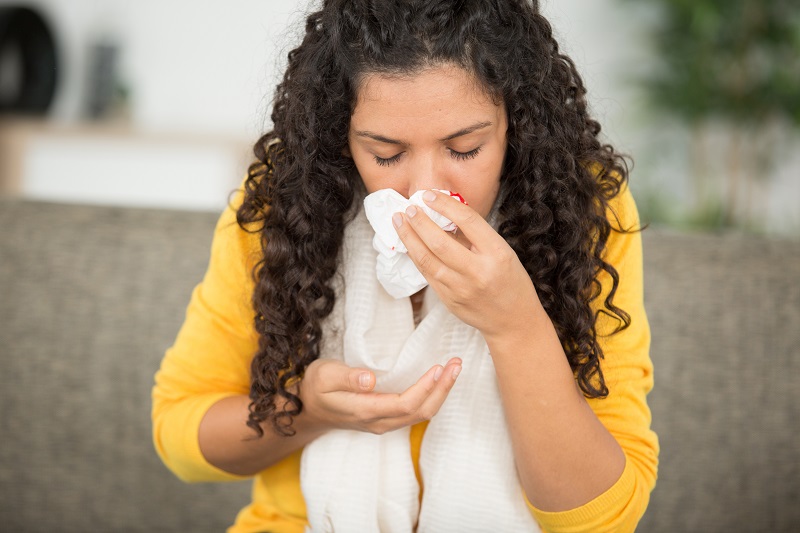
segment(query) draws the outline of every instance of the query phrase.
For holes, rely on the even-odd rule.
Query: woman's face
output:
[[[350,124],[348,141],[350,154],[369,193],[390,187],[407,198],[422,189],[443,189],[460,193],[472,208],[486,218],[497,197],[507,143],[506,139],[507,123],[505,107],[494,103],[470,74],[457,66],[442,66],[429,69],[408,77],[394,77],[378,74],[366,76],[358,92],[356,105]]]

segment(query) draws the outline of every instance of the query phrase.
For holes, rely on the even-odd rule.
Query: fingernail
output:
[[[452,372],[452,375],[454,379],[457,378],[460,373],[462,369],[462,367],[463,366],[459,365],[455,367]]]
[[[362,388],[368,388],[370,384],[370,374],[366,372],[360,374],[359,379],[359,383]]]
[[[395,213],[392,218],[393,222],[396,227],[398,227],[402,226],[403,222],[403,218],[401,214],[399,213]]]
[[[423,193],[423,199],[427,202],[431,202],[435,200],[436,198],[436,194],[432,191],[428,190]]]
[[[440,378],[443,372],[443,367],[439,366],[436,370],[434,374],[434,381],[438,381]]]
[[[414,205],[410,206],[406,209],[406,214],[411,218],[413,218],[417,213],[417,209]]]

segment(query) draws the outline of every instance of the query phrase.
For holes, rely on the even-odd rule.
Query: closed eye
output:
[[[376,163],[381,166],[389,166],[398,161],[404,152],[400,152],[394,156],[387,158],[382,158],[376,155],[374,158]]]
[[[455,159],[461,161],[472,159],[478,155],[481,150],[482,146],[479,146],[474,149],[467,152],[460,152],[450,149],[451,156]]]
[[[467,152],[460,152],[450,149],[448,149],[452,158],[459,161],[463,161],[473,159],[480,153],[482,146],[479,146],[474,149]],[[380,166],[385,166],[387,167],[395,163],[400,159],[404,152],[401,152],[389,158],[382,158],[376,155],[374,157],[375,162]]]

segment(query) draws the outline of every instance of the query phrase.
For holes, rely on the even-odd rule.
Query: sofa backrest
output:
[[[747,531],[800,532],[800,450],[798,424],[800,417],[800,242],[733,235],[691,235],[647,230],[644,235],[645,277],[645,302],[653,334],[651,353],[655,369],[655,387],[649,399],[653,414],[653,427],[659,435],[661,447],[659,476],[650,507],[638,529],[645,532],[742,532]]]
[[[219,532],[229,525],[249,497],[249,483],[184,485],[159,462],[150,440],[150,391],[160,359],[180,327],[192,287],[202,278],[217,214],[8,201],[0,203],[0,408],[4,438],[0,450],[0,525],[10,531],[170,531]],[[751,237],[686,235],[649,229],[644,233],[646,302],[652,329],[656,386],[649,399],[662,449],[659,480],[640,532],[703,531],[800,531],[800,455],[794,423],[800,412],[800,243]]]
[[[218,533],[226,528],[249,499],[249,483],[186,485],[174,477],[155,455],[151,437],[150,396],[155,371],[182,322],[191,290],[204,273],[216,218],[215,214],[47,204],[25,202],[0,204],[0,413],[5,437],[0,452],[0,528],[9,531],[120,532],[174,531]]]

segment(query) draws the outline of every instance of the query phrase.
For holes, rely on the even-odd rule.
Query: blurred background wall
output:
[[[22,5],[36,8],[52,28],[58,51],[58,84],[53,102],[44,118],[7,114],[0,116],[0,191],[6,195],[19,195],[48,200],[218,210],[244,175],[252,144],[269,125],[269,102],[284,65],[286,53],[299,41],[306,1],[283,0],[228,0],[222,2],[95,0],[0,1],[0,10]],[[654,37],[665,18],[668,1],[584,0],[545,0],[542,4],[564,50],[575,60],[587,86],[593,114],[600,120],[607,140],[636,161],[631,184],[646,221],[686,227],[733,227],[760,232],[800,235],[800,141],[796,128],[779,119],[769,124],[774,151],[769,162],[755,166],[759,179],[739,185],[737,216],[721,214],[729,185],[731,148],[729,121],[712,119],[703,126],[701,133],[676,113],[657,108],[643,81],[665,64]],[[14,91],[9,58],[0,58],[0,97]]]

